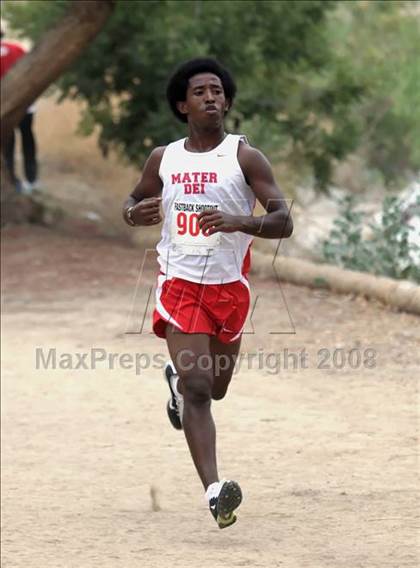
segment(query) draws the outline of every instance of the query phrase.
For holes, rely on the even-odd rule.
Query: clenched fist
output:
[[[153,197],[151,198],[146,198],[132,207],[130,216],[132,220],[136,225],[143,226],[147,226],[159,224],[162,220],[162,217],[160,213],[160,205],[162,198],[160,197]]]

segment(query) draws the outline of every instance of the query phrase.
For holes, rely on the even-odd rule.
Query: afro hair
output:
[[[186,96],[189,80],[193,76],[202,73],[212,73],[220,78],[223,87],[225,96],[232,104],[236,93],[236,86],[232,76],[229,71],[220,64],[217,60],[210,58],[194,58],[183,63],[177,68],[170,78],[167,87],[166,94],[169,105],[172,111],[177,118],[184,123],[188,122],[187,116],[179,112],[177,105],[178,102],[186,100]]]

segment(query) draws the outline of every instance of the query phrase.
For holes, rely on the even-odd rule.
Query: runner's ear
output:
[[[185,114],[186,115],[188,111],[187,110],[187,105],[186,101],[178,101],[176,104],[178,110],[181,114]]]

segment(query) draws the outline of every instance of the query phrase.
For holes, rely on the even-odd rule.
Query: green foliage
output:
[[[340,202],[340,213],[327,240],[323,241],[322,248],[323,256],[327,262],[349,269],[392,277],[398,279],[409,279],[420,283],[420,266],[413,263],[412,255],[420,252],[419,247],[409,241],[410,232],[414,230],[410,225],[403,222],[401,205],[397,197],[388,196],[383,200],[381,219],[380,224],[369,223],[368,227],[372,230],[369,238],[363,238],[362,232],[367,215],[355,208],[355,200],[353,196],[348,196]],[[416,207],[420,207],[420,198],[417,198]]]
[[[390,184],[402,172],[420,167],[420,138],[413,135],[420,126],[418,46],[418,19],[404,14],[412,8],[413,2],[305,0],[296,1],[240,0],[212,2],[201,0],[147,0],[118,0],[113,16],[86,52],[58,82],[63,97],[79,98],[87,104],[79,130],[88,134],[97,126],[102,150],[116,146],[130,162],[140,165],[154,145],[162,145],[185,134],[185,127],[172,118],[164,96],[167,78],[173,68],[187,58],[208,55],[216,57],[232,70],[238,84],[238,98],[227,120],[227,130],[246,133],[253,144],[262,148],[273,159],[286,160],[302,173],[314,175],[318,186],[325,187],[330,179],[335,162],[343,159],[350,152],[362,149],[372,167],[379,169]],[[36,41],[69,4],[68,0],[36,0],[13,2],[5,1],[4,12],[12,27]]]
[[[69,0],[55,0],[53,3],[46,0],[32,0],[28,1],[10,0],[2,3],[2,17],[7,20],[11,28],[15,30],[22,38],[29,38],[35,42],[39,40],[45,31],[57,21],[69,5]]]
[[[356,82],[365,85],[364,95],[356,109],[362,126],[359,143],[361,150],[366,156],[368,165],[380,171],[387,185],[394,185],[405,174],[418,171],[420,167],[420,80],[420,21],[418,13],[419,3],[410,1],[375,0],[377,1],[340,2],[334,12],[329,15],[328,35],[339,58],[346,63],[348,71]]]
[[[140,2],[118,0],[115,12],[105,28],[85,54],[58,83],[64,97],[75,97],[88,102],[81,129],[88,133],[95,125],[99,126],[101,147],[106,150],[110,146],[117,146],[130,161],[140,163],[150,151],[151,146],[164,144],[182,135],[186,129],[170,115],[164,95],[168,74],[181,60],[200,55],[211,55],[223,61],[234,73],[239,87],[238,99],[228,119],[228,129],[232,131],[246,131],[254,144],[262,147],[273,157],[287,152],[313,168],[320,183],[325,185],[331,170],[331,161],[342,156],[354,147],[354,123],[348,120],[346,109],[349,103],[361,95],[362,87],[354,82],[343,66],[336,70],[330,65],[333,57],[325,36],[326,13],[334,7],[334,2],[324,0],[271,2],[254,0],[223,2],[155,0]],[[66,1],[54,2],[31,1],[6,4],[6,16],[14,28],[36,40],[66,6]]]

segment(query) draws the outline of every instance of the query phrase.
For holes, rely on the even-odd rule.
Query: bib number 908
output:
[[[206,231],[201,231],[198,221],[198,213],[192,213],[188,215],[184,212],[179,212],[176,218],[177,234],[181,236],[187,234],[188,234],[194,237],[199,235],[200,231],[205,237],[209,236],[208,230]]]

